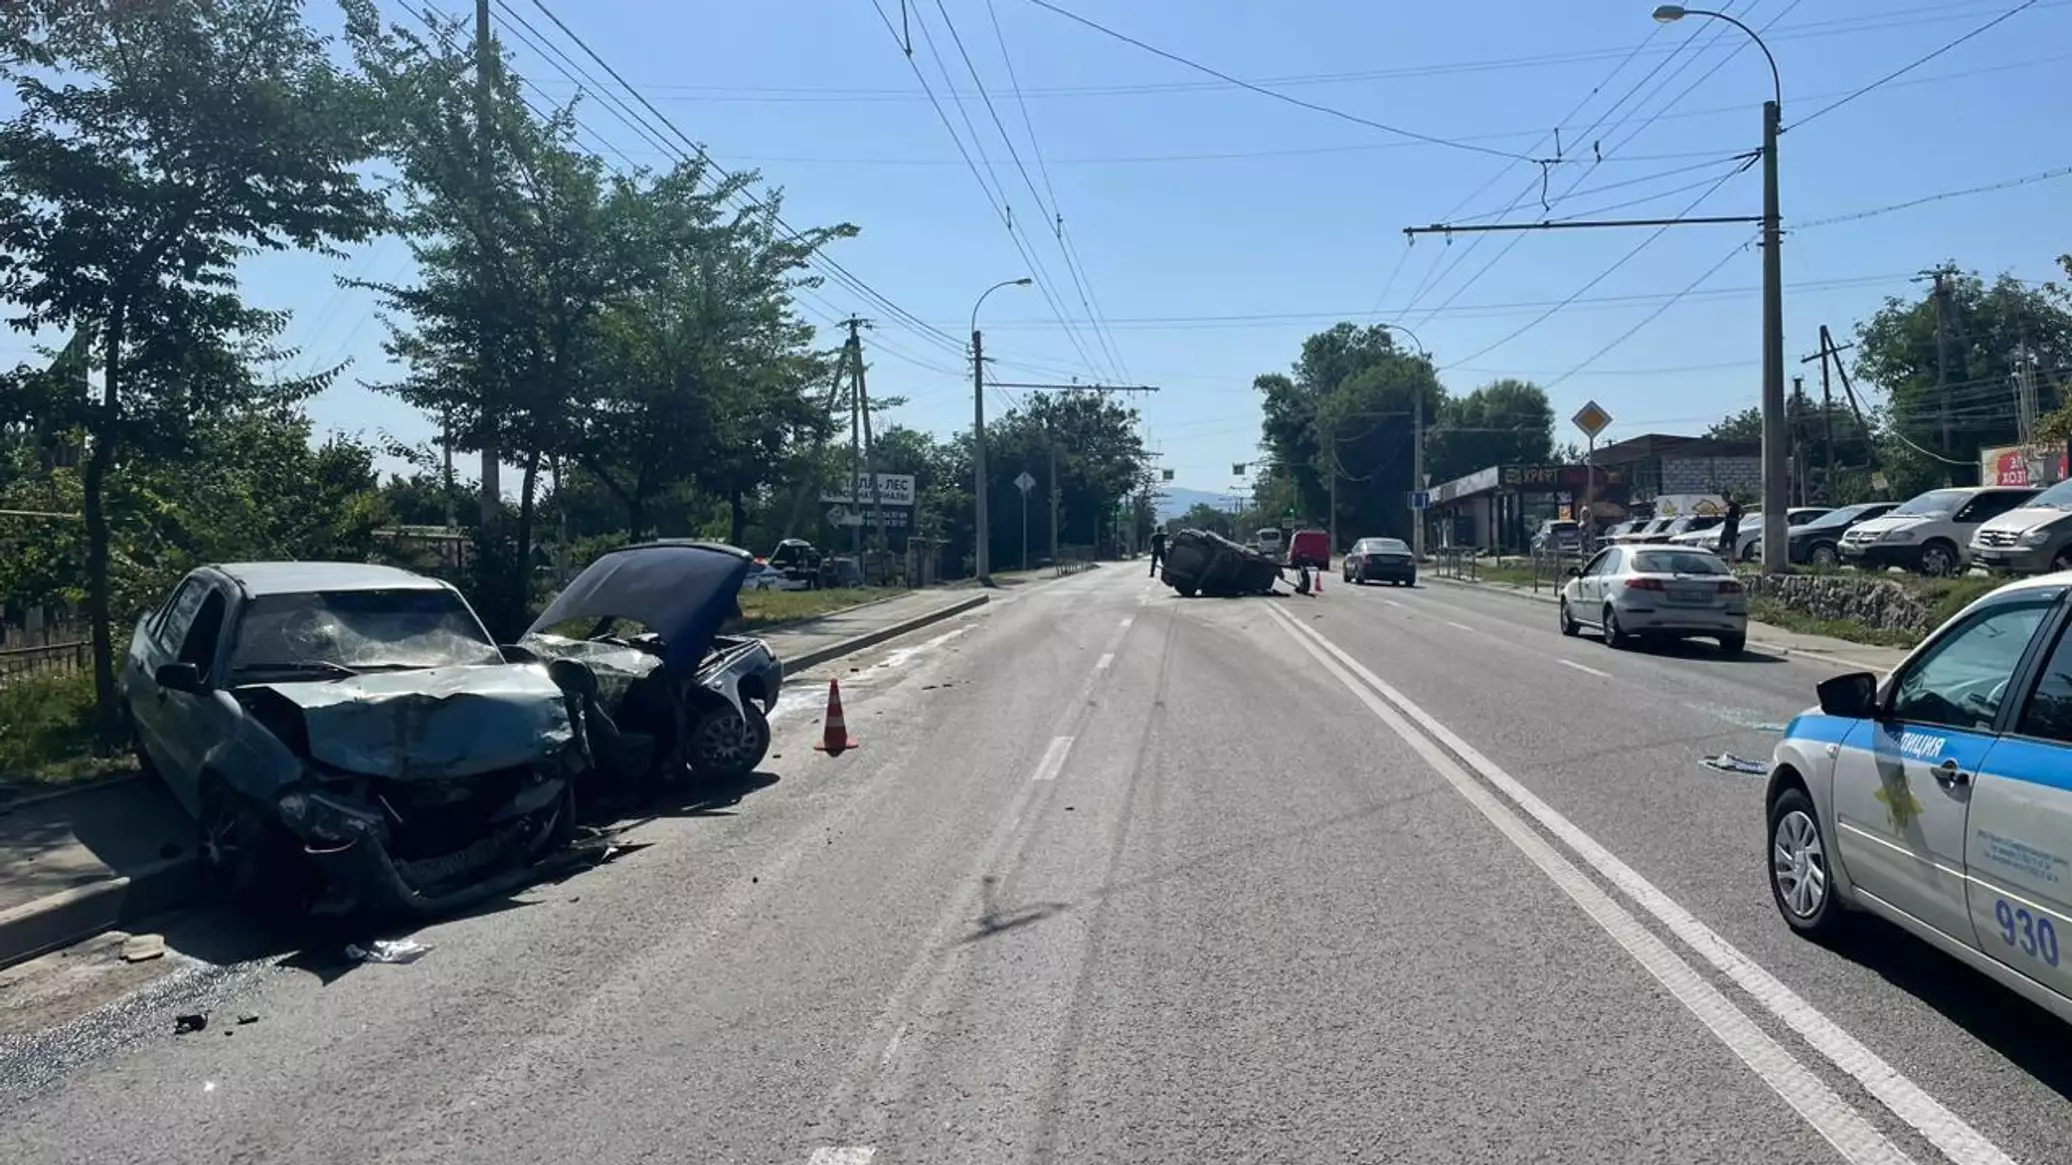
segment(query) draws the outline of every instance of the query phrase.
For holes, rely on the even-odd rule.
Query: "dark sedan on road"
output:
[[[1370,581],[1383,580],[1397,585],[1414,586],[1416,579],[1416,562],[1411,548],[1400,539],[1377,537],[1359,540],[1343,560],[1342,576],[1347,583],[1364,584]]]

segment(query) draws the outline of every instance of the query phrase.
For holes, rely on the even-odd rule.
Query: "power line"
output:
[[[1973,187],[1936,193],[1885,206],[1800,223],[1793,229],[1800,230],[1866,219],[1926,204],[1967,196],[1998,191],[2072,175],[2072,166],[2067,166]]]
[[[1724,256],[1687,285],[1612,340],[1595,351],[1574,367],[1554,378],[1542,387],[1550,389],[1586,369],[1590,365],[1623,343],[1655,320],[1725,266],[1730,261],[1748,248],[1745,242],[1729,250]]]
[[[1044,0],[1028,0],[1033,4],[1108,36],[1185,67],[1213,76],[1238,87],[1292,105],[1399,136],[1443,147],[1525,161],[1532,159],[1493,148],[1404,129],[1287,94],[1234,76],[1132,37]]]
[[[1802,126],[1905,74],[1918,66],[1936,58],[2022,12],[2037,5],[2040,0],[2025,1],[1925,55],[1853,91],[1795,123],[1791,128]]]
[[[736,181],[735,175],[713,159],[701,144],[694,141],[662,113],[551,10],[543,0],[531,0],[547,19],[657,120],[687,146],[699,164],[709,167],[727,183]],[[876,305],[905,326],[933,336],[958,351],[962,350],[961,343],[946,333],[932,327],[824,254],[817,251],[807,260],[849,290]],[[770,207],[743,189],[738,189],[734,195],[754,209],[768,215],[771,221],[795,241],[803,242],[806,238]]]

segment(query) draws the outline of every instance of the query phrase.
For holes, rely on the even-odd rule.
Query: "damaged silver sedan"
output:
[[[452,908],[519,883],[532,860],[566,841],[572,833],[574,784],[590,764],[562,690],[539,663],[509,662],[458,591],[444,583],[390,567],[345,563],[248,563],[198,568],[137,625],[119,680],[143,767],[158,774],[199,823],[200,857],[231,898],[271,914],[302,910],[328,891],[368,910],[424,914]]]

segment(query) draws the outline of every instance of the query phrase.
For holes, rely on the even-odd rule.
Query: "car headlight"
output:
[[[1916,538],[1916,532],[1910,529],[1896,529],[1885,532],[1882,536],[1882,541],[1891,542],[1913,542]]]
[[[2036,529],[2023,534],[2020,539],[2020,543],[2025,546],[2040,546],[2049,540],[2051,533],[2048,529]]]

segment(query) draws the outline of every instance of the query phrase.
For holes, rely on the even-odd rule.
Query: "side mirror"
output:
[[[159,665],[154,674],[155,683],[163,690],[195,694],[201,692],[203,687],[199,670],[195,664],[186,662],[175,662]]]
[[[1854,672],[1835,677],[1823,682],[1816,687],[1820,709],[1824,714],[1851,719],[1865,719],[1873,717],[1877,710],[1877,678],[1872,672]]]

